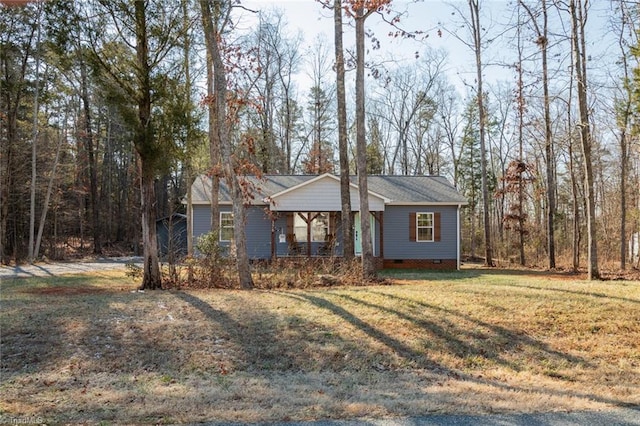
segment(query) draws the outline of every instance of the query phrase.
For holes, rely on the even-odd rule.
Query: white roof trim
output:
[[[193,200],[192,205],[211,205],[211,201],[209,200],[199,200],[198,201],[194,201]],[[232,205],[232,202],[228,201],[221,201],[217,204],[220,205]],[[186,205],[186,200],[182,203]],[[254,204],[253,202],[252,205]]]

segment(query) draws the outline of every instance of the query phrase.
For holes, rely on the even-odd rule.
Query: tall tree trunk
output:
[[[200,0],[200,5],[201,9],[207,56],[206,66],[207,72],[207,87],[208,129],[208,133],[210,152],[211,182],[211,229],[214,233],[219,231],[220,212],[219,205],[219,196],[221,168],[220,147],[220,140],[218,130],[218,121],[217,102],[215,101],[214,84],[214,55],[217,48],[216,35],[212,13],[208,0]]]
[[[621,211],[620,224],[620,270],[626,270],[627,245],[626,229],[627,211],[627,198],[626,194],[627,190],[627,170],[629,161],[628,160],[628,149],[626,128],[621,128],[621,132],[619,136],[620,141],[621,157],[620,192],[620,207]]]
[[[360,215],[362,251],[362,273],[365,280],[376,276],[376,270],[373,255],[373,249],[371,235],[368,190],[368,182],[365,125],[365,91],[364,82],[365,48],[364,44],[365,30],[365,20],[370,12],[365,13],[362,2],[355,11],[356,51],[356,157],[360,202]]]
[[[84,148],[87,153],[88,161],[90,188],[90,204],[92,216],[93,244],[93,254],[101,254],[102,250],[101,236],[100,207],[98,197],[97,166],[97,162],[95,154],[92,124],[92,118],[88,88],[88,82],[86,66],[82,51],[78,47],[78,58],[80,63],[81,85],[81,97],[83,105],[84,123],[84,133],[82,138],[84,143]]]
[[[550,270],[556,268],[555,251],[555,225],[556,203],[555,194],[556,190],[555,177],[555,159],[553,153],[553,143],[552,126],[550,114],[550,104],[547,55],[548,49],[548,18],[547,13],[546,0],[542,0],[543,24],[542,34],[539,34],[539,44],[541,49],[542,59],[543,94],[545,129],[545,146],[547,193],[547,244],[548,266]]]
[[[28,47],[20,64],[20,71],[16,77],[10,71],[13,59],[9,53],[8,49],[0,55],[2,62],[3,82],[8,88],[0,92],[4,106],[1,111],[5,116],[5,120],[0,120],[0,130],[4,126],[5,138],[0,146],[0,261],[8,264],[10,256],[9,249],[13,249],[14,256],[17,249],[16,231],[11,242],[9,225],[12,212],[10,208],[12,200],[12,189],[16,181],[20,179],[14,171],[15,153],[19,146],[18,117],[22,104],[23,91],[18,88],[24,84],[28,61],[30,54]],[[25,42],[25,46],[31,46],[38,29],[34,28]]]
[[[342,9],[341,0],[334,0],[334,28],[336,71],[337,102],[339,154],[340,172],[341,206],[342,212],[341,217],[343,244],[343,255],[345,259],[350,260],[354,255],[353,221],[350,192],[349,159],[348,150],[345,75],[345,65],[344,61]]]
[[[28,260],[31,264],[35,261],[34,253],[35,247],[35,208],[37,172],[37,142],[39,131],[38,114],[39,116],[39,97],[40,77],[41,31],[42,5],[38,2],[37,22],[36,50],[35,55],[36,62],[35,65],[35,91],[34,96],[33,119],[32,145],[31,168],[30,201],[29,232]]]
[[[56,175],[56,172],[59,160],[61,148],[63,140],[63,133],[59,130],[56,152],[52,169],[42,209],[41,216],[38,228],[34,253],[34,258],[38,257],[47,215],[49,207],[49,203]],[[65,113],[65,123],[67,118]]]
[[[493,254],[489,208],[490,200],[489,196],[487,172],[486,128],[486,112],[484,106],[484,100],[481,49],[482,51],[481,36],[481,30],[479,16],[479,4],[478,0],[469,0],[469,5],[471,16],[472,33],[474,40],[474,47],[476,63],[477,85],[477,99],[479,114],[479,125],[481,160],[482,185],[483,205],[484,230],[485,248],[485,266],[495,266],[493,259]]]
[[[185,82],[189,115],[187,125],[187,129],[185,145],[186,156],[185,161],[185,177],[187,193],[186,207],[187,219],[187,256],[193,256],[193,222],[192,218],[193,210],[193,200],[191,188],[193,181],[193,175],[192,150],[195,137],[193,126],[191,121],[192,107],[192,98],[191,100],[192,87],[190,61],[189,57],[191,48],[189,28],[190,26],[189,13],[189,4],[188,0],[182,0],[183,28],[184,35],[183,44]],[[193,269],[189,266],[188,271],[189,275],[188,279],[191,280]]]
[[[155,194],[154,175],[145,170],[144,160],[141,159],[141,208],[143,251],[144,268],[141,289],[158,289],[162,288],[162,282],[159,261],[156,228],[156,215],[154,206],[155,200]]]
[[[141,192],[141,215],[144,265],[142,289],[160,289],[162,285],[162,280],[159,261],[156,231],[155,194],[155,187],[154,183],[156,155],[153,148],[154,144],[154,138],[151,120],[151,72],[149,64],[149,58],[146,18],[146,7],[144,1],[135,1],[135,20],[137,69],[139,74],[138,113],[138,124],[135,137],[135,146],[140,158]]]
[[[523,51],[521,29],[520,21],[518,22],[517,33],[517,40],[518,62],[517,70],[518,86],[517,104],[518,126],[518,160],[522,165],[524,162],[523,146],[524,144],[524,117],[525,109],[523,69]],[[524,186],[523,171],[518,176],[518,236],[520,265],[525,267],[526,261],[525,255],[524,202]],[[524,6],[526,10],[530,13],[526,6],[520,0],[519,4]]]
[[[580,262],[580,248],[582,236],[580,226],[580,209],[578,197],[578,180],[576,176],[574,145],[572,110],[574,79],[574,67],[572,63],[570,66],[570,80],[569,78],[567,113],[568,146],[569,169],[571,186],[573,222],[572,225],[572,272],[578,273]]]
[[[543,100],[544,108],[545,138],[546,191],[547,205],[547,246],[548,268],[553,270],[556,266],[555,253],[555,225],[556,205],[555,160],[554,156],[552,126],[550,114],[550,102],[548,72],[548,12],[546,4],[546,0],[541,0],[542,18],[542,29],[538,24],[535,15],[527,4],[522,0],[519,1],[528,14],[535,28],[537,37],[536,43],[541,48],[542,70]]]
[[[220,21],[222,20],[223,6],[229,7],[230,5],[217,0],[214,4],[213,35],[215,41],[212,45],[211,54],[213,64],[214,82],[214,98],[216,113],[215,119],[217,136],[220,143],[220,148],[222,163],[222,168],[233,203],[234,223],[234,238],[236,250],[237,269],[241,288],[250,290],[254,287],[247,250],[246,239],[246,210],[240,180],[236,170],[231,144],[229,127],[231,121],[227,116],[227,83],[225,70],[220,49],[221,33]]]
[[[618,6],[620,9],[620,31],[618,35],[618,45],[620,49],[620,60],[622,65],[623,77],[622,99],[619,100],[619,106],[616,110],[617,120],[620,134],[619,134],[620,160],[621,164],[620,179],[620,209],[621,213],[620,222],[620,269],[625,271],[627,258],[627,211],[628,205],[627,200],[628,180],[629,172],[630,138],[628,132],[632,115],[632,102],[633,94],[630,83],[630,73],[628,59],[629,51],[625,37],[625,31],[628,27],[630,33],[634,31],[633,24],[633,19],[624,1],[620,0]]]
[[[574,162],[573,143],[573,137],[570,132],[569,139],[569,164],[571,185],[572,199],[573,225],[572,228],[572,271],[577,274],[580,264],[580,246],[581,242],[580,219],[580,209],[578,199],[578,183],[575,174],[576,174]]]
[[[590,121],[587,97],[586,60],[584,27],[586,23],[586,12],[582,6],[582,0],[578,0],[577,6],[575,0],[571,0],[569,4],[572,24],[572,40],[575,65],[575,72],[577,83],[578,104],[580,116],[579,126],[584,167],[585,179],[585,195],[587,207],[588,261],[588,280],[595,280],[600,278],[600,273],[598,267],[597,238],[595,214],[594,185],[592,158],[592,137],[590,129]]]

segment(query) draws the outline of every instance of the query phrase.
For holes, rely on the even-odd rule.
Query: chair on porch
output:
[[[303,246],[297,242],[296,235],[293,233],[287,235],[288,249],[288,255],[291,256],[299,256],[303,254]]]

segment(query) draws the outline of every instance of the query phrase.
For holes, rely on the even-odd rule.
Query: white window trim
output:
[[[434,212],[416,212],[416,242],[435,242],[435,216]],[[419,219],[420,215],[431,215],[431,226],[419,226]],[[430,227],[432,231],[431,234],[431,239],[427,240],[423,239],[420,239],[420,229],[429,229]]]
[[[306,230],[307,225],[304,219],[298,217],[298,214],[303,214],[307,219],[311,213],[319,213],[326,214],[327,218],[326,231],[327,235],[331,235],[331,227],[330,212],[296,212],[294,218],[294,235],[297,228],[302,228],[302,226],[296,227],[295,224],[296,220],[301,219],[305,224],[305,232],[303,236],[305,238],[295,239],[299,243],[306,243]],[[311,243],[322,243],[326,240],[313,240],[313,232],[311,232]],[[313,227],[313,223],[318,219],[316,217],[309,226]]]
[[[219,217],[219,242],[231,242],[231,240],[223,239],[222,240],[223,231],[222,233],[223,227],[223,221],[222,219],[223,215],[231,215],[232,220],[234,220],[233,213],[234,212],[220,212]],[[227,226],[223,228],[227,229],[231,228],[233,233],[233,229],[234,223],[233,221],[231,227]]]

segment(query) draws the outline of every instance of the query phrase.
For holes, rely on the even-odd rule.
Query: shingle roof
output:
[[[390,204],[415,203],[439,203],[466,204],[467,200],[456,189],[447,179],[441,176],[368,176],[368,189],[382,195],[391,200]]]
[[[368,187],[369,191],[376,193],[390,200],[390,204],[467,204],[467,200],[463,197],[447,179],[441,176],[368,176]],[[266,197],[270,197],[287,189],[304,183],[318,177],[315,175],[266,175],[261,179],[254,177],[247,177],[256,189],[255,201],[259,202]],[[200,175],[192,186],[192,199],[194,204],[208,204],[210,199],[211,179],[204,175]],[[220,203],[224,204],[232,202],[223,179],[221,180],[220,197]],[[351,182],[357,184],[357,177],[351,177]]]

